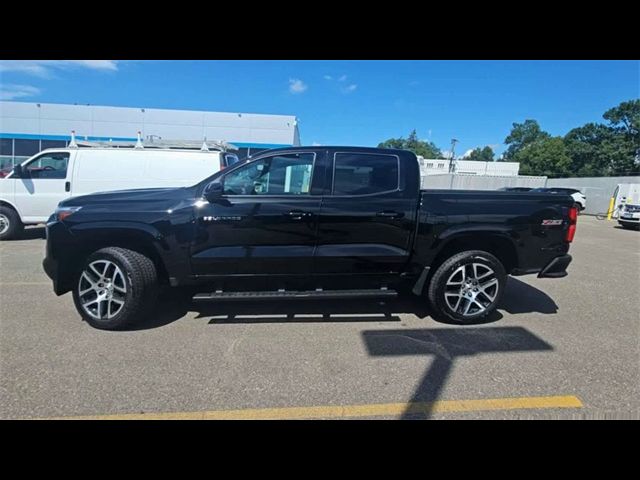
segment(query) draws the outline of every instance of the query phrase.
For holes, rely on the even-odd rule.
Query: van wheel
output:
[[[76,308],[84,320],[96,328],[110,330],[121,329],[142,321],[151,311],[155,304],[158,288],[157,271],[152,260],[138,252],[116,247],[108,247],[95,252],[88,257],[78,277],[77,283],[73,291],[73,297]]]
[[[19,217],[18,213],[10,207],[0,206],[0,240],[4,240],[13,239],[19,237],[23,230],[24,226]]]
[[[496,308],[501,298],[505,288],[507,276],[503,265],[496,257],[485,251],[473,250],[459,253],[451,257],[439,266],[431,279],[428,290],[428,296],[433,312],[434,318],[450,322],[465,324],[477,323],[492,313]]]

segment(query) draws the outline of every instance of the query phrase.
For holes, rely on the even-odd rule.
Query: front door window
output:
[[[69,153],[59,152],[61,153],[48,153],[40,156],[27,164],[24,168],[30,178],[35,179],[66,179],[69,157]]]
[[[311,180],[314,158],[314,153],[301,153],[299,154],[288,154],[269,157],[253,162],[225,176],[224,183],[224,195],[308,195],[310,191]]]

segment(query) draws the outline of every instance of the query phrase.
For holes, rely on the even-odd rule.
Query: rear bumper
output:
[[[572,259],[571,255],[566,254],[558,256],[553,259],[542,269],[538,275],[538,278],[559,278],[564,277],[568,274],[566,270]]]

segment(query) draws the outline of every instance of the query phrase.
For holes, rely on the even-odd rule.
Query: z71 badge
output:
[[[542,220],[542,225],[545,226],[561,225],[563,221],[560,219],[545,219],[547,220]]]

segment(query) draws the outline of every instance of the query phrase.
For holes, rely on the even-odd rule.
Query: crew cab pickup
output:
[[[267,151],[232,166],[190,187],[130,190],[75,197],[62,201],[47,223],[47,247],[43,265],[58,296],[71,290],[78,313],[95,328],[121,329],[151,314],[160,286],[189,287],[195,301],[302,298],[393,297],[404,291],[426,298],[434,317],[465,324],[478,321],[495,310],[505,289],[507,275],[537,274],[541,277],[563,277],[571,260],[569,245],[575,235],[577,212],[569,195],[483,191],[421,190],[418,160],[411,151],[351,147],[294,147]]]

